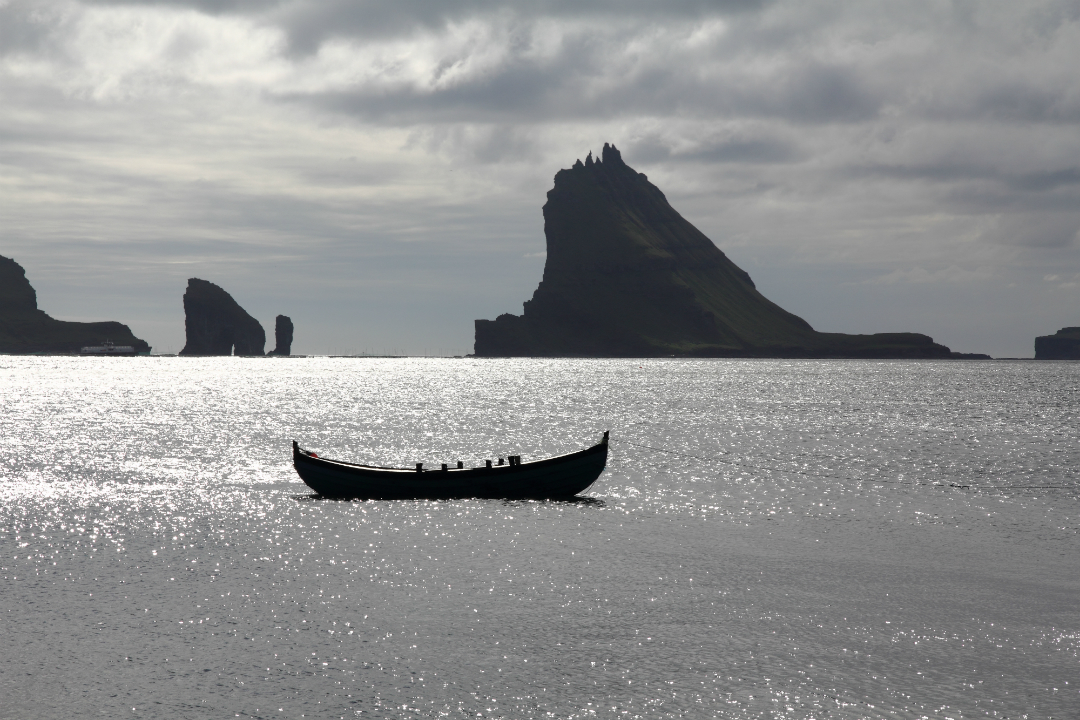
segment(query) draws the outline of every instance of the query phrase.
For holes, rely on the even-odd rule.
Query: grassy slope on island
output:
[[[505,314],[493,321],[476,321],[476,355],[653,356],[659,355],[736,357],[951,357],[950,350],[924,335],[909,333],[850,335],[816,332],[808,323],[762,296],[747,273],[732,262],[714,243],[670,206],[660,189],[625,164],[616,148],[605,144],[602,160],[588,159],[558,173],[544,209],[547,259],[543,278],[521,317]]]

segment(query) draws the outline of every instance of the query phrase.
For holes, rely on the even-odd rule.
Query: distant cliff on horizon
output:
[[[22,354],[37,353],[77,353],[85,346],[96,346],[108,340],[119,346],[133,346],[138,353],[148,353],[151,349],[147,342],[135,337],[127,325],[115,321],[97,322],[73,322],[56,320],[38,308],[36,292],[26,277],[24,268],[12,259],[0,255],[0,353]]]
[[[1080,327],[1066,327],[1057,331],[1054,335],[1036,337],[1034,344],[1035,360],[1080,360]]]
[[[605,143],[601,159],[578,160],[571,169],[558,171],[544,207],[547,258],[543,278],[521,316],[504,314],[493,320],[475,320],[475,356],[564,356],[587,357],[652,356],[826,358],[944,358],[989,356],[954,353],[925,335],[910,333],[855,335],[817,332],[804,320],[764,298],[746,272],[737,266],[708,238],[672,208],[659,188],[624,163],[616,147]]]

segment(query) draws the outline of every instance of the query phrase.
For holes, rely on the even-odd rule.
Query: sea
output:
[[[890,361],[622,359],[30,357],[0,356],[0,718],[584,718],[1079,718],[1080,704],[1080,363],[1019,361]],[[291,468],[291,440],[330,458],[402,467],[522,455],[523,462],[590,446],[611,431],[609,467],[581,497],[570,501],[359,501],[315,497]]]

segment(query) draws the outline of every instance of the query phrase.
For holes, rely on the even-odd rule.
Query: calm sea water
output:
[[[1080,363],[923,362],[346,359],[0,358],[0,718],[300,718],[1076,718],[1080,712]],[[613,434],[609,468],[581,502],[428,501],[368,502],[314,499],[289,466],[292,438],[330,458],[409,465],[522,455],[525,461],[594,444],[606,428]]]

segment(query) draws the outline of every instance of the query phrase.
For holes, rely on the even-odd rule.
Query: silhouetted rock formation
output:
[[[108,339],[119,345],[131,345],[137,352],[148,353],[151,347],[144,341],[134,336],[129,327],[118,322],[102,322],[86,323],[55,320],[37,307],[36,292],[27,279],[23,268],[13,260],[0,255],[0,352],[17,354],[30,353],[56,353],[79,352],[83,346],[98,345]]]
[[[925,335],[909,333],[850,335],[817,332],[804,320],[780,308],[758,292],[748,274],[733,263],[712,242],[672,208],[661,191],[624,163],[616,147],[605,144],[601,160],[577,161],[571,169],[558,172],[544,208],[547,257],[543,278],[521,316],[502,314],[494,321],[477,319],[474,352],[478,356],[637,356],[939,358],[960,357]]]
[[[1037,337],[1034,342],[1035,354],[1035,360],[1076,360],[1080,359],[1080,327],[1067,327],[1059,330],[1053,335]]]
[[[287,356],[291,355],[291,346],[293,339],[293,324],[289,316],[277,315],[275,325],[275,335],[276,347],[268,355]]]
[[[264,329],[257,321],[239,306],[230,294],[215,284],[196,278],[190,278],[183,299],[185,314],[186,344],[179,354],[191,356],[205,356],[235,355],[263,356],[266,338]]]

